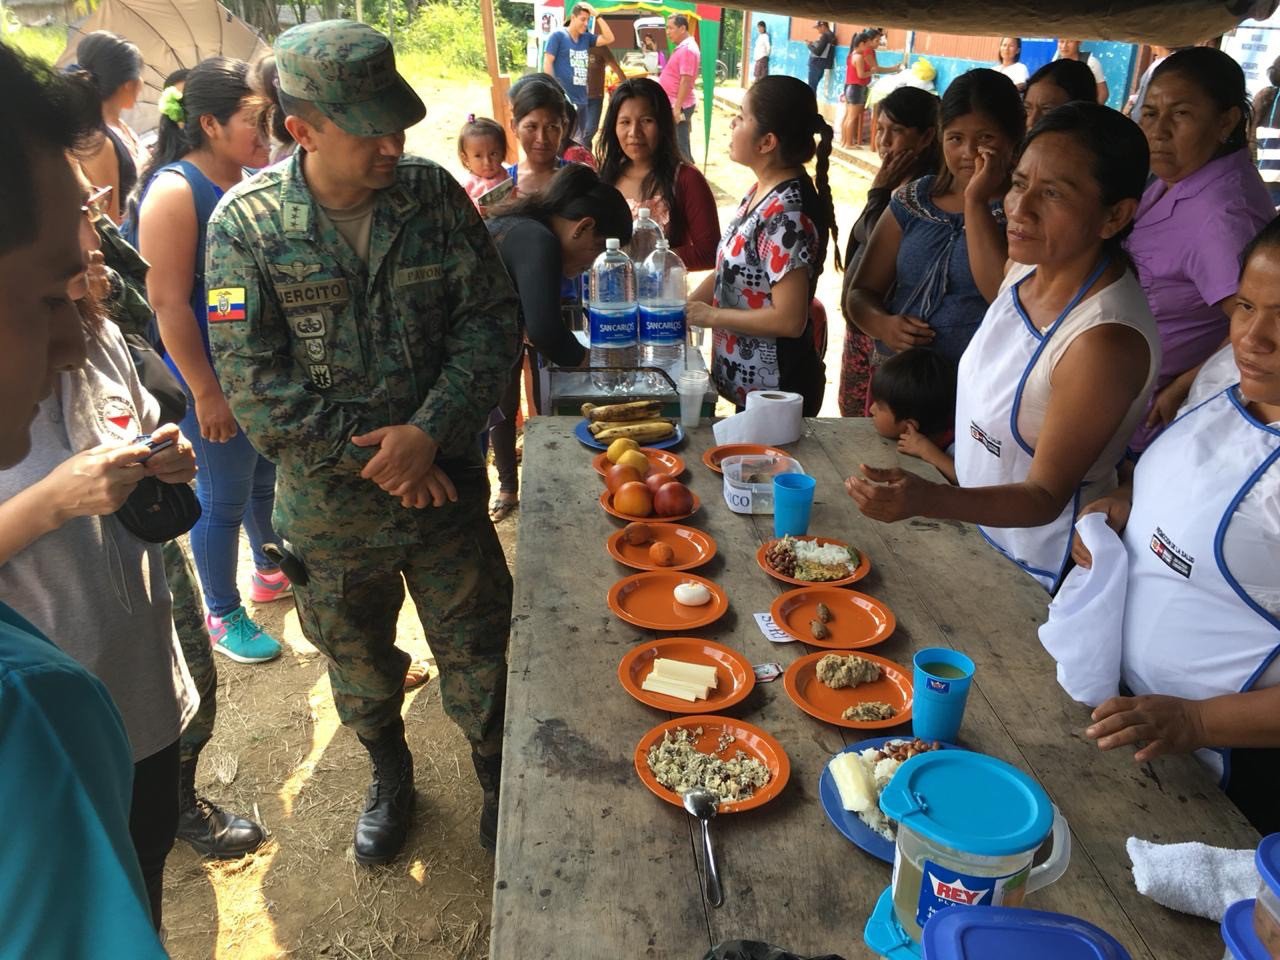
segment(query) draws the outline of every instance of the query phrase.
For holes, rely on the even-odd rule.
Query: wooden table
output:
[[[616,668],[627,649],[654,636],[611,615],[604,599],[610,585],[631,572],[608,557],[603,542],[620,524],[597,505],[601,483],[572,432],[577,419],[545,417],[527,423],[506,721],[506,741],[491,942],[495,960],[655,957],[699,960],[709,945],[736,938],[767,940],[803,955],[834,952],[851,959],[871,956],[861,932],[875,899],[890,881],[890,868],[849,844],[828,822],[818,800],[818,776],[833,753],[863,736],[811,719],[789,700],[780,681],[761,685],[730,713],[775,735],[791,758],[791,780],[780,796],[761,809],[716,819],[713,830],[726,897],[723,908],[712,909],[701,894],[697,825],[679,809],[652,796],[633,771],[632,750],[646,731],[669,717],[631,699],[618,684]],[[1089,711],[1069,699],[1055,681],[1054,664],[1036,639],[1048,598],[1035,582],[993,551],[972,527],[958,522],[917,520],[890,525],[864,519],[840,483],[861,462],[930,471],[875,435],[868,420],[809,420],[805,437],[789,448],[818,483],[810,531],[848,541],[871,556],[872,573],[855,587],[885,602],[897,616],[897,631],[873,652],[906,665],[919,647],[952,646],[970,655],[978,666],[959,741],[969,748],[1008,760],[1036,777],[1070,821],[1073,843],[1070,869],[1059,882],[1031,896],[1029,905],[1082,917],[1111,932],[1139,958],[1219,958],[1224,953],[1216,924],[1163,909],[1135,891],[1124,843],[1129,835],[1165,842],[1196,840],[1239,849],[1255,845],[1259,837],[1192,758],[1168,758],[1139,767],[1128,750],[1104,754],[1082,736]],[[715,537],[719,555],[698,572],[725,587],[731,604],[727,616],[697,633],[741,651],[754,663],[793,660],[810,650],[801,644],[774,645],[764,638],[752,617],[788,587],[763,574],[753,557],[759,544],[772,537],[772,517],[735,515],[723,503],[720,478],[699,461],[714,439],[704,424],[679,449],[703,508],[689,522]]]

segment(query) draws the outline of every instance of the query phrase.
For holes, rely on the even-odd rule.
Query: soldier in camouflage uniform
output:
[[[180,804],[177,836],[204,855],[223,859],[241,857],[260,845],[265,835],[258,823],[234,814],[196,794],[195,777],[200,753],[212,737],[217,707],[217,674],[191,561],[177,540],[162,544],[164,570],[172,598],[174,625],[188,670],[200,700],[198,710],[180,736]],[[145,280],[149,265],[125,239],[105,215],[94,222],[111,286],[103,304],[110,317],[126,335],[137,335],[150,340],[154,332],[154,316],[145,298]]]
[[[303,634],[327,656],[336,709],[371,754],[375,774],[355,829],[355,857],[364,864],[387,863],[403,847],[413,804],[413,769],[401,718],[407,654],[395,647],[395,626],[407,585],[440,668],[443,707],[468,737],[485,798],[480,837],[491,847],[495,833],[512,585],[499,542],[486,514],[488,482],[477,441],[516,353],[517,300],[485,229],[463,189],[437,164],[403,155],[404,130],[424,117],[425,107],[396,71],[389,40],[368,26],[342,20],[292,27],[275,42],[281,105],[300,148],[294,157],[229,190],[209,221],[206,279],[214,365],[236,418],[256,448],[279,467],[274,524],[306,571],[290,570]]]

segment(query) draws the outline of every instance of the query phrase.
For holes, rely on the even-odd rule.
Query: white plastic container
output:
[[[720,464],[722,470],[724,500],[732,511],[742,514],[761,514],[768,515],[773,513],[773,476],[784,473],[804,473],[803,468],[798,461],[785,456],[752,454],[725,457]]]

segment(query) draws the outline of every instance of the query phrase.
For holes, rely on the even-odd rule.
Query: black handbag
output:
[[[115,514],[120,523],[138,539],[151,543],[163,543],[173,540],[189,531],[202,516],[202,509],[189,483],[176,484],[163,482],[154,477],[144,477]]]

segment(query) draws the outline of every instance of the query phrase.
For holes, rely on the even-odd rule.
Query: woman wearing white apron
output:
[[[978,523],[985,539],[1052,591],[1059,582],[1069,556],[1072,526],[1080,504],[1103,495],[1117,485],[1116,467],[1150,394],[1159,362],[1158,335],[1146,299],[1118,246],[1128,231],[1148,173],[1145,140],[1137,126],[1116,112],[1094,104],[1074,103],[1053,110],[1028,134],[1005,203],[1011,269],[960,363],[955,456],[959,487],[930,482],[900,469],[862,468],[863,477],[851,476],[845,486],[864,514],[887,522],[917,515]],[[980,160],[972,182],[984,180],[984,163]]]
[[[1088,733],[1104,750],[1145,741],[1135,758],[1142,763],[1163,753],[1197,751],[1239,807],[1263,834],[1280,830],[1280,804],[1275,796],[1280,767],[1280,504],[1280,222],[1266,226],[1246,251],[1238,301],[1231,319],[1231,349],[1235,363],[1225,368],[1220,354],[1205,364],[1179,417],[1152,443],[1137,464],[1132,486],[1087,507],[1086,512],[1106,511],[1110,525],[1122,530],[1128,562],[1128,579],[1123,614],[1121,680],[1135,696],[1111,698],[1096,709]],[[1089,564],[1088,552],[1078,543],[1074,554],[1083,566]]]

